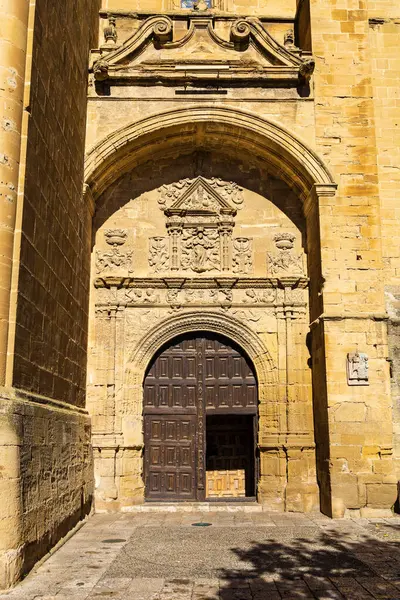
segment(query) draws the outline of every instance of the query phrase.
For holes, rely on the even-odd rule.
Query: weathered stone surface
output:
[[[400,460],[400,336],[399,151],[398,58],[399,13],[397,0],[369,0],[366,7],[349,0],[274,1],[216,0],[212,3],[164,0],[80,0],[55,12],[45,0],[33,4],[20,0],[1,17],[6,35],[0,45],[2,144],[0,155],[2,207],[0,217],[0,382],[21,391],[6,390],[0,408],[0,588],[15,581],[89,510],[92,487],[89,410],[92,425],[97,510],[110,511],[131,508],[144,500],[143,429],[143,380],[150,361],[163,344],[185,331],[209,331],[224,335],[243,348],[254,365],[259,395],[257,444],[260,466],[257,494],[260,504],[276,511],[312,511],[320,505],[326,515],[386,516],[395,504]],[[348,577],[333,594],[378,594],[377,589]],[[82,196],[85,144],[87,149],[85,189]],[[270,592],[286,596],[285,585]],[[308,597],[303,582],[295,592]]]

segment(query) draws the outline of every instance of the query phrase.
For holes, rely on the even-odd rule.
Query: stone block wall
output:
[[[394,454],[397,476],[400,477],[400,382],[399,353],[400,343],[399,334],[400,260],[400,241],[399,226],[400,212],[398,198],[400,183],[400,100],[398,83],[400,75],[400,60],[398,50],[398,42],[400,31],[400,8],[397,2],[372,2],[368,3],[369,23],[369,41],[371,53],[372,79],[376,125],[377,156],[381,210],[382,249],[383,267],[385,274],[385,289],[386,307],[389,318],[388,329],[389,353],[394,422]]]
[[[96,45],[98,3],[92,0],[79,0],[71,4],[37,0],[30,8],[22,141],[14,247],[6,386],[0,394],[0,447],[1,495],[0,511],[0,589],[13,584],[90,510],[93,482],[89,416],[84,409],[85,391],[91,223],[91,207],[82,200],[86,110],[87,68],[90,48]]]
[[[328,1],[313,0],[310,9],[313,52],[317,60],[315,77],[316,117],[316,148],[332,169],[338,188],[336,198],[320,198],[319,217],[321,240],[321,283],[322,313],[313,335],[322,338],[313,344],[320,349],[319,368],[326,373],[326,400],[320,397],[314,403],[326,403],[328,420],[329,442],[325,458],[332,492],[331,515],[342,516],[347,508],[366,515],[385,506],[390,507],[395,503],[397,492],[392,457],[393,448],[392,401],[389,387],[388,346],[384,296],[384,255],[382,249],[385,223],[382,217],[381,187],[386,188],[380,174],[382,156],[375,141],[383,136],[393,137],[393,128],[386,135],[378,121],[380,100],[374,99],[374,80],[368,3],[345,1],[339,7]],[[347,353],[357,350],[369,355],[370,383],[368,387],[351,388],[347,385],[344,367]],[[389,87],[391,79],[390,71],[385,71],[384,77],[389,76]],[[379,53],[375,60],[387,60]],[[389,234],[388,247],[392,245]]]

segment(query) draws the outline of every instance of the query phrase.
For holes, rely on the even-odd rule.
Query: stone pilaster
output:
[[[0,37],[0,137],[1,141],[0,154],[0,384],[4,385],[5,378],[10,300],[10,294],[15,222],[17,205],[24,95],[26,59],[28,35],[29,0],[7,0],[0,5],[0,20],[2,24],[2,33]]]

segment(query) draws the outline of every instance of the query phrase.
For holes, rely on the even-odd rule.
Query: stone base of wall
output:
[[[26,394],[15,390],[3,389],[0,395],[0,497],[7,500],[0,503],[0,589],[5,589],[13,585],[43,556],[82,519],[90,512],[92,506],[93,486],[93,468],[90,419],[85,411],[46,398]]]

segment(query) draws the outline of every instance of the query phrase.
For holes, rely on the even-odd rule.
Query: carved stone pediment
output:
[[[164,211],[167,216],[200,216],[215,215],[213,216],[224,215],[234,217],[237,211],[209,184],[207,180],[202,177],[197,177],[184,192],[181,197],[172,204],[171,207]]]
[[[266,80],[274,81],[276,85],[287,85],[289,81],[294,85],[311,77],[314,67],[314,61],[310,55],[303,53],[294,46],[285,46],[278,43],[266,30],[259,19],[250,17],[232,20],[229,39],[221,38],[214,28],[214,17],[210,14],[188,14],[189,25],[187,32],[182,35],[181,30],[174,31],[174,22],[167,16],[159,15],[148,18],[142,24],[122,45],[111,50],[94,53],[93,72],[97,80],[102,81],[115,79],[142,82],[148,84],[153,80],[166,85],[176,85],[183,81],[196,85],[205,85],[211,80],[218,79],[219,85],[231,86],[233,78],[236,85],[241,82],[245,85],[252,81]]]

